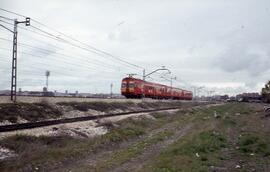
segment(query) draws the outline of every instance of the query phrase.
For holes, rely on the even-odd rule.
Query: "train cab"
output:
[[[142,82],[138,79],[133,78],[131,77],[127,77],[122,80],[121,89],[121,94],[125,96],[127,98],[140,98],[142,94]]]

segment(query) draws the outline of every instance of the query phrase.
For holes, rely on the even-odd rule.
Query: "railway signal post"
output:
[[[28,17],[24,20],[26,21],[17,21],[17,19],[14,20],[14,24],[13,39],[13,45],[12,62],[12,67],[11,84],[11,101],[17,102],[16,101],[17,84],[17,38],[18,34],[17,29],[17,25],[21,23],[25,23],[26,26],[30,26],[30,18]]]
[[[13,33],[13,42],[12,59],[12,65],[11,82],[11,90],[10,94],[11,98],[11,101],[16,102],[17,83],[17,38],[18,34],[17,27],[18,27],[17,25],[21,23],[25,23],[26,26],[30,26],[30,18],[26,16],[25,21],[19,21],[16,19],[14,19],[14,27],[13,31],[6,27],[2,25],[0,25],[0,26]]]

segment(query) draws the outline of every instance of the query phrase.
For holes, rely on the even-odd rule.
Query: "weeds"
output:
[[[0,163],[0,168],[9,171],[21,169],[29,165],[40,167],[41,171],[46,171],[48,167],[53,166],[53,162],[66,162],[66,160],[79,159],[101,149],[107,149],[122,142],[132,139],[132,145],[128,145],[125,149],[114,151],[110,157],[106,158],[106,162],[102,161],[100,166],[90,168],[98,171],[120,165],[142,154],[151,145],[172,137],[174,133],[164,130],[154,134],[150,137],[146,137],[136,140],[150,131],[166,124],[170,124],[174,121],[175,131],[184,125],[189,124],[193,125],[192,129],[184,136],[179,140],[168,146],[164,151],[152,158],[151,162],[147,162],[141,171],[155,171],[159,172],[176,171],[209,171],[210,167],[220,167],[228,171],[235,171],[235,164],[240,159],[247,163],[240,167],[244,170],[253,169],[248,164],[269,164],[270,152],[268,132],[265,122],[254,113],[259,111],[251,105],[245,104],[230,103],[220,106],[215,106],[207,108],[198,108],[191,110],[183,110],[179,111],[175,114],[161,113],[153,113],[151,114],[155,119],[145,117],[139,118],[128,118],[113,125],[109,124],[111,130],[107,134],[91,139],[87,138],[83,139],[77,139],[66,137],[56,137],[58,138],[44,137],[16,136],[0,141],[0,145],[16,151],[20,155],[12,161],[4,162]],[[90,105],[86,103],[80,108],[84,110],[98,106],[97,108],[106,109],[104,104],[95,104]],[[124,107],[135,106],[139,106],[145,108],[155,107],[152,103],[140,104],[132,103]],[[122,106],[118,104],[110,105],[105,106],[113,109]],[[86,167],[81,167],[82,171],[89,169],[89,165]],[[256,170],[261,171],[262,168],[256,166]],[[156,107],[166,106],[158,103]],[[74,107],[68,103],[62,106],[70,106]],[[215,113],[219,115],[219,119],[215,117]],[[134,140],[138,141],[133,144]],[[261,127],[263,123],[265,126]]]
[[[165,130],[154,135],[153,137],[149,138],[148,138],[137,143],[132,145],[129,147],[120,151],[115,154],[109,159],[97,165],[97,167],[95,167],[97,171],[102,171],[107,169],[111,167],[111,166],[115,166],[119,164],[121,164],[134,157],[138,156],[138,155],[143,153],[145,149],[151,145],[155,144],[173,135],[173,132],[168,130]]]
[[[63,102],[57,103],[58,105],[65,106],[71,106],[73,109],[81,111],[87,111],[90,109],[96,110],[98,111],[107,112],[115,110],[119,110],[119,109],[123,111],[127,110],[131,108],[145,109],[158,108],[173,107],[177,106],[181,106],[183,104],[180,102],[143,102],[139,103],[129,102],[105,102],[99,101],[101,102]]]
[[[53,162],[65,161],[65,159],[76,158],[82,157],[88,155],[89,152],[96,151],[105,147],[117,144],[117,143],[125,141],[129,139],[143,135],[148,130],[152,127],[156,125],[154,120],[148,119],[143,119],[141,120],[128,118],[117,123],[117,127],[112,127],[109,133],[104,135],[93,138],[77,139],[71,137],[65,136],[56,137],[44,136],[37,137],[33,136],[17,135],[10,137],[4,139],[0,141],[0,145],[15,151],[18,155],[18,157],[12,161],[2,162],[0,164],[0,168],[5,169],[8,171],[16,171],[15,169],[21,168],[20,169],[24,168],[31,163],[31,166],[41,166],[45,168],[43,164],[49,164]],[[32,171],[28,169],[27,171]]]
[[[129,106],[133,106],[135,104],[132,102],[113,102],[107,103],[109,102],[105,102],[99,101],[101,102],[61,102],[56,104],[64,106],[70,106],[76,110],[83,111],[88,111],[90,109],[98,111],[107,112],[118,109],[123,110],[123,111],[129,108]]]
[[[240,137],[238,144],[240,148],[240,151],[246,154],[254,153],[259,154],[263,156],[269,156],[270,154],[270,148],[266,141],[264,139],[257,137],[259,136],[250,135],[246,135],[242,137]]]
[[[8,120],[9,121],[13,123],[17,122],[19,118],[21,118],[30,121],[37,121],[42,119],[55,118],[56,118],[62,115],[62,112],[58,109],[57,108],[46,103],[36,103],[32,104],[28,103],[17,103],[15,104],[1,104],[0,107],[0,121]]]
[[[37,103],[32,103],[2,104],[0,106],[0,122],[7,120],[13,123],[17,123],[19,119],[22,119],[33,122],[45,119],[57,118],[63,115],[63,111],[57,105],[69,107],[69,110],[76,110],[80,111],[85,112],[89,110],[94,110],[107,113],[116,110],[126,111],[130,111],[137,108],[138,109],[165,108],[163,107],[174,107],[182,104],[179,102],[147,102],[137,103],[126,101],[128,102],[102,102],[104,101],[96,102],[61,102],[56,105],[51,104],[45,100],[41,101],[43,102]]]

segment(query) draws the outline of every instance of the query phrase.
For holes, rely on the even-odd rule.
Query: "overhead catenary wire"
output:
[[[117,65],[124,65],[124,68],[128,66],[134,69],[144,69],[144,67],[135,64],[125,60],[117,56],[115,56],[110,53],[103,50],[98,49],[81,41],[78,40],[54,29],[54,31],[60,34],[60,36],[53,33],[47,31],[35,25],[33,25],[28,29],[29,28],[17,27],[20,29],[34,33],[38,34],[37,35],[46,37],[54,40],[61,43],[65,43],[69,45],[95,54],[105,58],[113,60],[114,62],[118,62]],[[0,8],[0,10],[11,13],[12,14],[20,16],[25,18],[26,16],[16,13]],[[41,25],[44,27],[49,28],[49,27],[38,21],[34,19],[32,19],[33,23],[38,23],[36,24]],[[3,22],[9,25],[13,26],[14,23],[10,23],[2,20],[1,22]],[[83,62],[84,64],[88,64],[86,61],[88,60],[84,60]],[[39,47],[30,47],[36,49]],[[105,66],[103,62],[103,65],[99,64],[101,66]],[[113,65],[111,69],[115,69]],[[13,21],[11,18],[10,20],[6,20],[9,21]],[[51,31],[54,28],[50,28]],[[18,52],[21,53],[26,53],[24,52]],[[49,50],[44,50],[47,51]],[[65,62],[64,65],[66,64]],[[109,68],[111,67],[106,67]],[[140,76],[142,75],[137,75]]]
[[[80,66],[85,68],[88,69],[93,69],[91,70],[95,71],[98,69],[91,68],[88,66],[82,65],[78,65],[64,61],[57,59],[57,60],[62,62],[63,63],[69,65],[67,66],[79,67],[77,66],[81,67]],[[50,59],[44,59],[44,56],[36,55],[30,53],[24,52],[20,52],[20,51],[17,53],[22,54],[29,55],[35,57],[36,57],[42,60],[43,62],[48,60]],[[49,64],[47,63],[40,63],[40,60],[39,62],[35,62],[31,64],[34,65],[40,64],[44,66],[46,66]],[[1,47],[3,48],[0,48],[0,49],[8,51],[11,51],[11,49],[5,48]],[[110,73],[113,71],[101,70],[103,71],[102,73],[106,72]],[[66,66],[59,65],[63,67],[60,68],[65,68],[66,70]]]
[[[13,32],[12,29],[5,25],[1,24],[0,25],[1,26],[3,27],[0,27],[0,28],[4,28],[9,31],[12,32]],[[10,23],[2,20],[0,18],[0,22],[10,25],[12,25],[12,26],[14,25]]]
[[[110,57],[118,60],[129,65],[136,67],[136,68],[145,69],[144,67],[140,66],[125,60],[122,58],[115,56],[108,52],[97,48],[88,44],[87,44],[72,37],[57,30],[42,23],[37,20],[32,18],[31,20],[36,23],[51,30],[68,38],[85,46],[86,46],[91,49],[104,54]],[[2,8],[0,8],[0,10],[22,17],[26,18],[26,16],[21,14],[16,13]],[[31,25],[31,27],[35,28],[41,31],[41,32],[45,33],[47,32],[41,29]],[[51,35],[50,32],[49,35]],[[61,39],[63,39],[62,37]]]
[[[72,40],[88,47],[94,50],[105,54],[106,55],[111,56],[109,57],[115,58],[123,62],[128,64],[139,68],[143,69],[145,68],[138,65],[128,62],[127,61],[122,59],[122,58],[115,56],[110,53],[103,50],[101,50],[93,46],[89,45],[70,36],[50,27],[34,19],[31,19],[35,22],[41,25],[42,26],[43,26],[56,32]]]
[[[43,36],[48,37],[48,35],[50,39],[51,38],[57,41],[60,41],[66,43],[71,44],[71,45],[76,47],[79,48],[86,50],[88,50],[84,48],[73,44],[61,39],[62,38],[56,37],[51,34],[47,35],[49,34],[45,35],[47,34],[41,34],[35,31],[24,28],[18,27],[24,30],[26,30],[37,34]],[[13,25],[11,23],[5,22],[6,24]],[[92,51],[91,51],[92,53],[94,52]],[[45,33],[47,32],[42,32]],[[99,53],[98,55],[100,55]],[[126,65],[125,67],[127,67]]]
[[[39,76],[44,76],[44,71],[48,70],[46,69],[48,68],[40,68],[33,66],[31,68],[31,70],[19,69],[20,70],[19,79],[24,78],[24,79],[29,77],[30,78],[33,80],[39,79],[41,77]],[[50,69],[51,72],[55,74],[62,75],[60,76],[65,76],[65,78],[73,78],[71,77],[78,78],[76,77],[77,75],[73,73],[71,74],[73,75],[69,74],[67,76],[67,73],[56,71]],[[6,59],[1,59],[0,57],[0,62],[1,61],[8,63],[8,60]],[[107,77],[111,78],[113,76],[104,75],[103,79],[104,78]],[[63,80],[62,78],[62,82],[68,82],[67,80]],[[88,78],[86,77],[88,76],[81,76],[81,74],[78,74],[82,77]],[[26,77],[28,76],[25,74],[31,74],[31,76]],[[39,71],[33,70],[32,70],[32,68],[36,69]],[[40,63],[38,64],[42,64],[40,65],[45,66],[44,64]],[[1,80],[3,81],[3,77]],[[0,56],[1,57],[3,57],[4,56]],[[42,71],[40,70],[43,69]],[[37,78],[34,77],[36,76]],[[102,74],[101,76],[103,76]]]
[[[62,59],[56,58],[58,59],[52,59],[60,62],[61,62],[64,69],[67,66],[63,66],[63,64],[64,64],[78,68],[82,67],[89,70],[96,70],[95,68],[91,68],[89,65],[81,64],[76,64],[69,62],[66,61]],[[45,59],[44,56],[37,55],[30,53],[22,51],[18,51],[19,54],[29,55],[30,56],[39,58],[39,59],[44,61],[48,61],[50,59]],[[10,51],[12,50],[7,48],[2,48],[2,46],[0,49]],[[113,72],[111,71],[103,71],[106,72]],[[37,63],[36,61],[35,63]]]
[[[13,27],[14,23],[11,23],[7,21],[5,21],[1,19],[0,18],[0,22],[2,22],[6,24],[11,25],[12,25]]]
[[[13,31],[4,25],[0,24],[0,26],[11,32],[13,32]]]
[[[71,63],[67,63],[69,62],[61,61],[66,65],[55,66],[58,70],[61,69],[61,71],[65,71],[67,70],[80,73],[80,70],[72,70],[72,69],[66,67],[69,66],[74,68],[74,67],[78,69],[79,66],[79,68],[84,68],[88,70],[94,69],[92,70],[96,71],[97,70],[93,68],[89,68],[89,66],[83,65],[78,65]],[[48,59],[47,60],[42,56],[40,56],[25,52],[20,52],[20,51],[17,53],[22,54],[29,55],[35,57],[36,57],[43,61],[43,63],[40,61],[36,62],[32,64],[31,68],[35,68],[34,64],[35,65],[48,66],[48,63],[46,63]],[[102,73],[99,74],[99,76],[103,76],[104,77],[108,76],[108,74],[113,74],[113,72],[116,72],[117,75],[117,71],[114,71],[102,70]],[[4,48],[0,48],[1,49],[5,50],[10,51],[10,49]],[[68,73],[64,73],[56,72],[63,75],[65,75]],[[44,69],[44,70],[48,69],[51,67],[47,68],[49,67],[45,68]],[[50,66],[52,66],[51,64]],[[41,69],[40,67],[39,69]],[[85,70],[84,72],[86,72]]]
[[[29,31],[31,32],[39,35],[42,36],[53,39],[53,40],[63,42],[61,43],[65,43],[72,46],[83,50],[88,52],[93,53],[102,57],[107,58],[104,55],[99,53],[92,50],[90,50],[86,48],[80,46],[63,39],[57,36],[53,36],[50,34],[51,35],[46,34],[42,34],[33,30],[28,29],[19,27],[20,28],[24,30]],[[135,66],[128,66],[124,65],[124,67],[131,67],[135,69],[138,69],[133,67]],[[45,33],[47,32],[43,32],[41,33]]]
[[[92,60],[91,63],[94,63],[98,61],[98,62],[102,64],[102,66],[105,64],[107,63],[105,63],[95,59],[94,62]],[[115,70],[117,69],[110,67],[114,70]],[[22,28],[25,30],[28,30],[24,28]],[[64,50],[63,48],[62,50]],[[65,51],[66,51],[66,50],[65,49]],[[119,70],[118,69],[118,71],[119,71]]]
[[[22,17],[26,18],[28,16],[25,16],[21,14],[14,12],[1,8],[0,9],[1,10],[8,13],[16,15]]]
[[[106,55],[109,55],[107,54],[102,53],[104,54],[101,53],[103,52],[93,50],[88,48],[83,47],[79,45],[73,43],[69,41],[64,39],[57,36],[54,36],[53,38],[58,41],[60,41],[64,43],[68,44],[72,46],[83,50],[88,52],[93,53],[97,55],[107,59]],[[122,65],[130,64],[128,65],[131,67],[136,69],[139,67],[135,65],[131,65],[133,64],[122,60],[119,61],[122,63],[126,63]],[[46,31],[42,31],[40,28],[39,31],[43,32],[41,33],[46,33]],[[52,36],[50,33],[49,36]],[[114,58],[113,60],[115,60]]]
[[[72,74],[67,73],[64,71],[68,71],[67,70],[67,66],[56,66],[54,67],[58,70],[57,71],[53,73],[60,74],[62,76],[68,76],[66,75],[70,76],[70,75],[83,77],[81,74],[81,72],[77,70],[78,71],[72,70],[73,69],[68,69],[69,72],[72,72]],[[114,74],[110,71],[103,71],[103,72],[98,74],[101,78],[99,79],[104,78],[108,78],[106,77],[110,78],[118,76]],[[52,70],[51,66],[50,68],[38,68],[34,65],[39,65],[43,67],[43,66],[47,66],[47,64],[45,63],[43,63],[39,61],[40,62],[37,62],[33,64],[30,71],[32,70],[32,68],[35,68],[39,70],[43,70],[44,71],[50,69],[48,70]],[[60,70],[64,72],[59,72],[59,68],[60,69],[62,68],[65,70]],[[120,76],[124,76],[118,73],[115,73],[119,75]],[[22,71],[20,67],[19,69],[21,71]],[[86,71],[83,72],[86,73]],[[77,76],[76,73],[76,71],[77,72]]]
[[[105,64],[106,66],[110,66],[115,69],[115,67],[119,68],[121,66],[114,66],[116,65],[120,65],[118,64],[110,64],[112,63],[108,64],[106,61],[102,61],[92,57],[93,56],[88,56],[86,57],[85,55],[81,55],[81,54],[77,52],[74,54],[74,52],[69,51],[69,49],[60,48],[59,46],[50,43],[40,40],[37,39],[31,36],[27,35],[23,32],[22,33],[23,35],[34,40],[38,43],[41,43],[47,46],[58,49],[58,50],[65,51],[67,53],[69,53],[75,55],[80,57],[89,59],[90,58],[94,60],[94,61],[99,63],[103,65]],[[123,67],[128,68],[127,66],[123,66]],[[92,60],[91,62],[93,62]]]
[[[22,43],[19,42],[18,44],[25,47],[29,47],[34,49],[39,50],[39,52],[44,54],[48,53],[55,54],[52,56],[56,56],[62,58],[67,58],[67,57],[71,58],[71,59],[67,59],[67,60],[71,60],[72,59],[73,61],[75,60],[79,60],[78,57],[85,61],[87,64],[91,65],[93,64],[98,66],[101,67],[108,69],[108,68],[110,69],[120,71],[115,68],[117,66],[113,66],[102,62],[98,60],[91,61],[88,59],[83,58],[83,57],[78,56],[74,57],[76,56],[71,56],[66,54],[60,53],[50,50],[49,50],[42,48],[36,47],[28,44]],[[13,41],[0,37],[0,40],[11,42]]]
[[[0,16],[0,18],[10,21],[14,21],[15,20],[4,16]]]
[[[50,36],[48,37],[57,41],[61,41],[66,43],[70,43],[66,41],[61,39],[58,37],[56,37],[52,35],[47,35],[39,33],[35,31],[20,27],[19,28],[23,30],[29,31],[36,34],[47,37]],[[72,46],[73,46],[86,50],[85,48],[77,46],[77,45],[72,44]],[[14,25],[13,24],[3,21],[1,22],[3,22],[10,25]],[[95,59],[95,61],[99,61],[97,60]],[[103,62],[102,62],[103,64],[105,63]]]

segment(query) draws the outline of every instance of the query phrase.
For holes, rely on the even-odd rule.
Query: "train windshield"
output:
[[[126,85],[126,83],[122,83],[122,87],[121,85],[122,88],[126,88],[127,83]]]
[[[135,84],[133,83],[129,83],[128,87],[129,85],[129,88],[134,88],[135,86]]]

